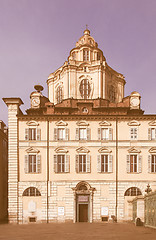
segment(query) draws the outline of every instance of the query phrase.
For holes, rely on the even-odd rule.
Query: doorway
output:
[[[88,204],[79,204],[79,222],[88,222]]]

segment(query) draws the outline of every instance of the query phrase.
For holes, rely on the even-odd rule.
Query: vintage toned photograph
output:
[[[156,240],[156,103],[156,6],[156,0],[26,0],[0,0],[0,127],[0,240],[133,240]]]

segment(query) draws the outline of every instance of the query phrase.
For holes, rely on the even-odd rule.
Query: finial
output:
[[[36,91],[37,89],[37,92],[39,92],[43,90],[44,88],[40,85],[35,85],[34,87]]]
[[[88,30],[88,24],[86,24],[86,30]]]

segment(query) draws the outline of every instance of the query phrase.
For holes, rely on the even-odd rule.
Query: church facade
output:
[[[156,188],[156,115],[146,115],[140,107],[141,95],[137,92],[133,92],[128,96],[124,97],[124,87],[126,82],[124,76],[114,70],[107,64],[106,59],[88,29],[86,29],[74,48],[70,52],[68,59],[59,69],[49,75],[47,82],[48,90],[48,98],[42,95],[43,86],[35,85],[35,91],[30,94],[31,106],[24,115],[19,107],[24,102],[19,98],[3,98],[8,108],[9,145],[8,180],[8,208],[9,222],[27,223],[32,222],[62,222],[66,221],[79,222],[95,222],[108,221],[114,216],[120,221],[132,219],[132,206],[130,202],[135,196],[144,195],[148,183],[154,191]]]

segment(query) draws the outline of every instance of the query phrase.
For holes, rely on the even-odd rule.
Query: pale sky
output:
[[[20,97],[24,103],[22,107],[23,112],[30,107],[30,94],[34,89],[34,85],[41,84],[44,88],[44,93],[47,97],[47,86],[46,81],[50,73],[53,72],[62,65],[69,55],[70,50],[75,47],[76,42],[83,34],[86,24],[99,47],[104,53],[108,64],[115,70],[123,74],[127,83],[125,87],[125,96],[129,95],[133,91],[138,91],[141,95],[141,106],[145,113],[149,113],[156,114],[156,109],[155,105],[156,99],[156,72],[156,0],[52,0],[0,0],[0,81],[1,85],[0,92],[0,99],[7,97]],[[7,123],[7,108],[3,101],[0,100],[0,119]]]

